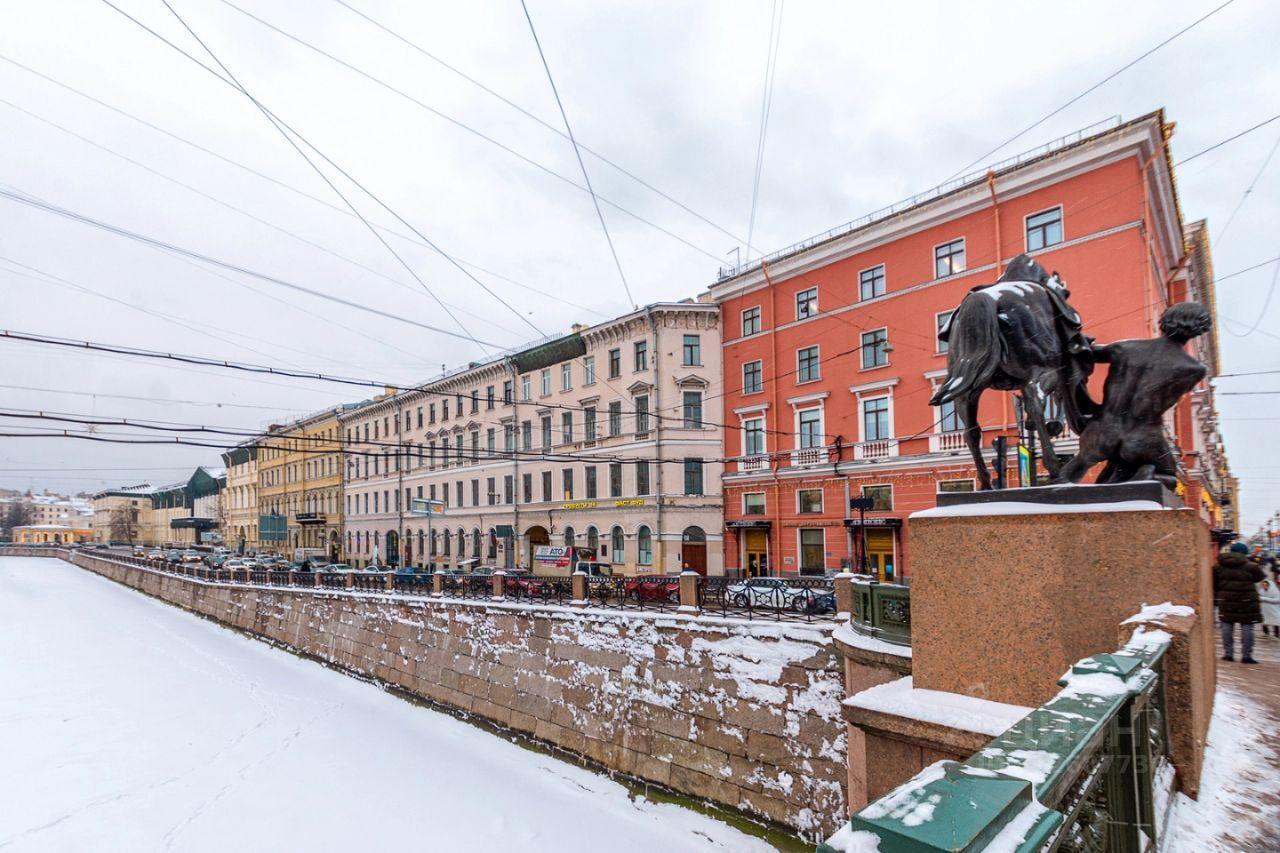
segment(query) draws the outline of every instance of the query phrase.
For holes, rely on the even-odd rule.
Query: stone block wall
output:
[[[208,583],[77,553],[74,563],[155,597],[433,701],[542,740],[620,773],[781,824],[809,838],[823,838],[847,820],[846,731],[839,711],[844,692],[841,667],[828,626],[748,624],[667,614],[627,613],[316,590]]]

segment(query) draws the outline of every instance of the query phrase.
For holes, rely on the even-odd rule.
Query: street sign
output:
[[[433,516],[442,515],[445,507],[443,501],[420,498],[412,498],[410,504],[410,513],[416,515]]]

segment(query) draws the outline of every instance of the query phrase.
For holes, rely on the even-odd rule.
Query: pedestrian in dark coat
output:
[[[1218,606],[1224,652],[1223,660],[1234,661],[1234,626],[1241,624],[1241,639],[1242,663],[1256,663],[1252,655],[1254,641],[1253,625],[1262,621],[1260,604],[1256,585],[1265,576],[1260,566],[1250,560],[1248,546],[1238,541],[1221,553],[1213,569],[1213,583],[1215,596]]]

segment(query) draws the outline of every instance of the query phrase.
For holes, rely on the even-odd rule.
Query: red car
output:
[[[625,597],[639,601],[659,601],[664,600],[671,603],[679,603],[679,575],[666,575],[664,576],[642,576],[626,578],[624,585]]]

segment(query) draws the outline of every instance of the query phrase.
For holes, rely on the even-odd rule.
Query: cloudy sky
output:
[[[414,3],[370,0],[168,0],[190,27],[258,100],[384,203],[384,207],[326,165],[326,174],[404,261],[403,266],[245,97],[125,17],[122,11],[209,64],[208,55],[159,0],[54,0],[7,7],[0,35],[0,189],[407,320],[401,322],[181,256],[0,196],[0,328],[309,369],[407,384],[490,351],[619,313],[633,304],[695,295],[747,239],[772,1],[572,3],[531,0],[529,6],[575,133],[597,155],[585,157],[633,297],[626,296],[568,142],[558,132],[559,114],[518,0]],[[826,3],[792,1],[783,8],[772,103],[752,245],[774,249],[935,185],[1219,5],[1220,0],[1076,4]],[[1177,125],[1172,151],[1180,159],[1268,118],[1280,110],[1280,9],[1262,0],[1238,0],[987,159],[996,160],[1116,114],[1128,119],[1162,106]],[[365,394],[334,384],[255,377],[0,341],[0,397],[7,407],[251,428]],[[1280,255],[1280,154],[1244,196],[1280,137],[1278,121],[1191,163],[1178,177],[1185,216],[1209,219],[1219,277]],[[70,489],[181,478],[195,463],[217,464],[216,450],[111,445],[69,440],[0,438],[0,486]],[[1280,393],[1219,397],[1229,454],[1243,482],[1247,531],[1280,508],[1280,460],[1272,452]],[[1280,299],[1268,300],[1275,264],[1224,280],[1219,290],[1225,372],[1280,369]],[[1277,374],[1218,380],[1223,392],[1280,391]],[[461,270],[426,245],[423,237],[460,262]]]

